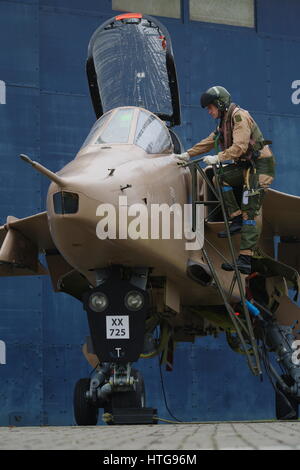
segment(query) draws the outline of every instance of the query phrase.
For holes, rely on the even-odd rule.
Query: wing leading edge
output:
[[[0,227],[0,276],[37,275],[49,274],[40,262],[38,256],[40,251],[54,250],[55,246],[50,233],[46,211],[23,219],[18,219],[8,215],[6,224]]]

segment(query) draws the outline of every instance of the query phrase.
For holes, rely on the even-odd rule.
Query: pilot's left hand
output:
[[[219,163],[219,159],[218,155],[215,155],[211,156],[206,156],[203,160],[207,165],[211,165]]]

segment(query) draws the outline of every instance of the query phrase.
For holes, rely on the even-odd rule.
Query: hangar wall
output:
[[[85,75],[85,63],[89,38],[99,25],[117,13],[109,0],[0,0],[0,224],[5,223],[7,214],[21,218],[44,210],[48,181],[16,157],[22,152],[56,171],[73,158],[94,122],[94,118]],[[177,129],[186,149],[207,134],[215,127],[206,112],[199,107],[199,94],[213,84],[222,84],[231,91],[234,100],[253,114],[267,138],[273,140],[273,149],[277,159],[277,177],[273,188],[300,196],[299,178],[300,162],[298,144],[300,129],[300,67],[297,59],[300,42],[300,32],[297,22],[300,12],[298,0],[259,0],[255,2],[254,28],[189,20],[189,0],[181,0],[179,18],[159,17],[171,34],[177,67],[182,105],[182,126]],[[49,279],[44,277],[0,278],[0,333],[1,348],[0,381],[0,425],[73,425],[72,400],[73,385],[78,378],[87,376],[90,371],[79,350],[88,331],[87,319],[78,302],[63,294],[52,293]],[[163,372],[168,406],[178,418],[185,420],[265,419],[274,417],[274,394],[266,377],[262,384],[248,370],[244,358],[232,353],[221,335],[218,339],[209,338],[199,339],[193,344],[179,344],[175,354],[175,369],[173,374]],[[157,358],[138,365],[145,375],[149,405],[158,408],[159,416],[168,417],[163,398]]]

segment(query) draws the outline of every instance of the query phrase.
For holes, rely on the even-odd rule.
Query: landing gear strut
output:
[[[295,361],[294,354],[295,351],[294,346],[295,339],[292,327],[280,325],[270,317],[264,320],[263,330],[262,328],[264,348],[262,348],[262,357],[265,363],[266,369],[275,389],[275,413],[278,420],[298,420],[298,410],[300,399],[300,365]],[[281,376],[268,359],[268,349],[277,355],[277,361],[281,366],[281,370],[285,372]]]
[[[280,420],[297,420],[299,415],[298,408],[299,408],[297,399],[283,392],[280,388],[280,384],[277,382],[277,390],[275,394],[276,419]],[[290,386],[294,385],[293,381],[290,376],[286,375],[282,375],[281,377],[286,384],[286,385]]]

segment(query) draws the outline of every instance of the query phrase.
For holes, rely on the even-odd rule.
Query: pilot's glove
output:
[[[211,156],[207,156],[202,160],[208,165],[210,165],[219,163],[219,159],[218,155],[215,155]]]
[[[179,154],[175,154],[175,158],[181,162],[185,162],[189,161],[190,157],[189,153],[187,152],[186,152]]]

